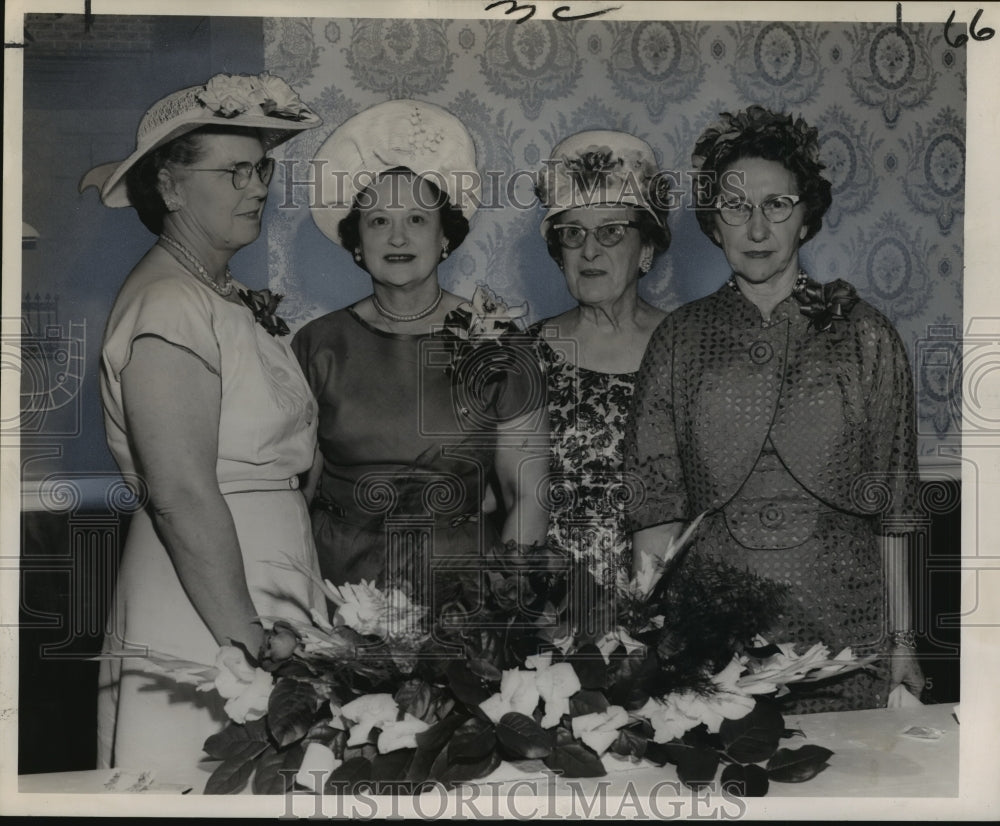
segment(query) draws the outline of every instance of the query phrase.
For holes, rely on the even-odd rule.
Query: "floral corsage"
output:
[[[452,355],[448,370],[452,376],[458,375],[460,367],[466,359],[485,345],[502,345],[502,338],[506,333],[516,332],[520,329],[515,322],[527,314],[528,308],[526,303],[511,307],[483,282],[479,282],[471,300],[462,304],[447,314],[444,321],[444,332],[451,341]]]
[[[277,307],[284,296],[278,293],[273,293],[268,289],[261,290],[238,290],[239,296],[252,312],[257,322],[272,336],[281,336],[288,335],[290,331],[285,321],[275,314]]]
[[[811,322],[811,326],[820,331],[829,331],[834,325],[834,321],[844,321],[860,299],[853,285],[839,279],[824,285],[809,278],[803,286],[795,290],[793,294],[800,305],[800,310]]]

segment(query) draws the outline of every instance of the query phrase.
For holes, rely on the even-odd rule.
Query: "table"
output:
[[[793,748],[810,742],[834,751],[826,769],[806,783],[772,783],[768,797],[873,797],[894,798],[917,797],[936,798],[957,796],[959,788],[959,724],[951,704],[893,710],[889,709],[786,716],[786,727],[801,730],[804,736],[781,741],[783,746]],[[171,777],[160,777],[140,782],[141,772],[121,770],[115,779],[114,770],[27,775],[19,777],[19,791],[24,794],[107,793],[199,794],[208,776],[207,769],[195,767]],[[677,777],[672,766],[655,767],[605,755],[606,778],[553,779],[542,772],[526,772],[506,765],[477,785],[485,787],[495,784],[519,784],[519,793],[542,795],[552,792],[547,784],[555,782],[555,795],[571,794],[570,782],[579,793],[590,796],[604,781],[607,792],[620,794],[628,785],[639,794],[648,793],[655,785],[667,783],[666,795]],[[940,738],[933,740],[912,739],[901,732],[913,725],[939,730]]]

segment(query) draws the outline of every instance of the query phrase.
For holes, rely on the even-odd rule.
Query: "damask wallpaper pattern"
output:
[[[756,103],[800,115],[818,128],[835,199],[819,235],[802,249],[803,266],[822,282],[844,277],[895,323],[909,349],[916,385],[922,466],[930,467],[959,440],[959,338],[962,329],[963,213],[965,170],[965,53],[946,44],[939,26],[773,22],[748,23],[551,21],[279,18],[265,21],[265,64],[290,82],[324,118],[324,126],[282,147],[276,154],[296,163],[280,172],[274,195],[285,198],[267,225],[270,285],[287,295],[285,308],[293,328],[368,293],[368,281],[344,252],[319,235],[304,205],[308,203],[309,160],[332,128],[362,109],[390,98],[413,97],[446,106],[466,123],[476,141],[481,172],[494,171],[484,185],[484,201],[467,242],[441,267],[444,286],[467,296],[482,279],[507,298],[529,301],[532,320],[562,311],[572,303],[539,235],[540,210],[533,205],[527,173],[536,171],[552,146],[568,134],[590,128],[623,129],[650,142],[663,168],[673,170],[689,192],[690,151],[699,132],[721,113]],[[729,275],[723,255],[700,233],[692,212],[681,207],[669,217],[674,243],[641,284],[645,297],[667,310],[715,290]]]

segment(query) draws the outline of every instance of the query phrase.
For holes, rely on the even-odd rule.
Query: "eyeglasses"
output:
[[[801,199],[799,195],[777,195],[766,199],[758,205],[742,200],[726,200],[721,197],[716,201],[716,208],[722,220],[727,224],[733,226],[738,226],[748,223],[755,208],[759,208],[766,219],[772,223],[780,223],[788,220]]]
[[[239,162],[228,168],[189,168],[189,171],[222,172],[231,172],[233,187],[237,190],[244,190],[250,182],[252,173],[256,170],[260,180],[264,185],[268,185],[273,176],[276,161],[271,157],[264,157],[256,165],[248,161]]]
[[[638,222],[628,221],[619,222],[608,222],[591,229],[575,224],[559,224],[552,227],[556,232],[560,244],[564,247],[573,249],[582,247],[589,233],[593,232],[595,238],[603,247],[612,247],[620,243],[625,236],[627,228],[640,228]]]

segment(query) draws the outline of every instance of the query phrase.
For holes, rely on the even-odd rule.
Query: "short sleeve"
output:
[[[120,381],[121,373],[131,360],[135,339],[145,336],[153,336],[188,351],[200,360],[213,373],[221,376],[221,356],[214,323],[214,313],[211,306],[212,297],[207,295],[195,284],[189,285],[180,279],[160,278],[151,282],[131,284],[127,283],[117,301],[109,321],[104,343],[103,357],[115,380]]]
[[[675,424],[672,332],[674,328],[669,315],[652,334],[636,377],[633,399],[632,415],[628,417],[624,442],[624,468],[626,476],[642,491],[638,504],[630,510],[628,520],[629,530],[633,532],[668,522],[689,518],[689,507],[679,455]]]

